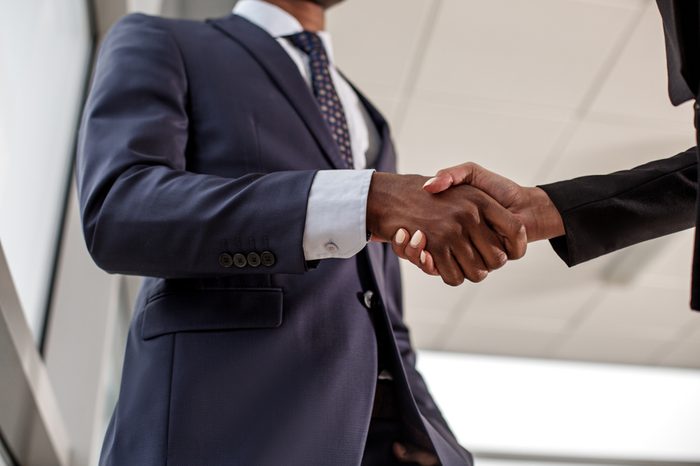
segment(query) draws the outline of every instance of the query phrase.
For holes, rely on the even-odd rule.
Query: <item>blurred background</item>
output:
[[[585,465],[700,465],[700,314],[688,311],[692,230],[638,245],[569,270],[546,243],[530,245],[527,257],[493,274],[483,284],[450,288],[406,265],[404,271],[406,314],[419,355],[419,366],[459,439],[484,466]],[[649,0],[349,0],[331,11],[329,25],[339,67],[384,111],[392,126],[403,173],[433,174],[439,168],[471,160],[527,185],[622,169],[681,152],[694,144],[690,106],[672,107],[667,99],[663,33],[655,3]],[[0,31],[0,465],[95,465],[102,437],[117,394],[126,333],[139,278],[105,274],[87,256],[78,215],[72,174],[76,131],[98,43],[115,20],[131,11],[194,19],[227,15],[233,0],[1,0]]]

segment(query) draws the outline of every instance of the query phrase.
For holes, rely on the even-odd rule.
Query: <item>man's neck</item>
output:
[[[304,30],[315,32],[321,31],[325,29],[325,9],[321,6],[311,1],[289,0],[264,0],[269,3],[278,6],[296,18],[302,26]]]

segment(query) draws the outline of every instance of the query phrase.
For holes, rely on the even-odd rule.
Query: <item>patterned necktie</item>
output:
[[[329,60],[321,38],[313,32],[305,31],[285,37],[295,46],[308,55],[309,59],[313,92],[319,106],[322,115],[331,132],[332,136],[338,147],[342,158],[348,168],[354,168],[348,125],[343,107],[332,80],[329,67]]]

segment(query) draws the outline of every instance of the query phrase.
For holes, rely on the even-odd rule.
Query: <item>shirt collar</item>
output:
[[[263,0],[239,0],[236,4],[233,10],[233,14],[240,16],[246,19],[264,30],[273,37],[277,39],[303,31],[303,27],[296,18],[281,8]],[[330,63],[333,63],[333,49],[330,34],[326,31],[319,31],[318,34],[324,45]]]

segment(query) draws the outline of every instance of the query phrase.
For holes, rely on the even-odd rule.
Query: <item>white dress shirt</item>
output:
[[[328,32],[322,30],[319,34],[328,55],[330,75],[344,109],[348,126],[355,170],[319,170],[312,184],[307,205],[307,214],[303,239],[303,248],[306,261],[330,258],[350,258],[366,246],[366,209],[368,192],[373,170],[369,169],[377,159],[380,146],[380,137],[373,121],[352,87],[342,77],[335,68],[331,40]],[[283,37],[303,31],[303,27],[293,16],[282,9],[263,0],[239,0],[233,9],[233,13],[247,19],[273,36],[294,62],[311,90],[312,86],[309,60],[306,54]]]

